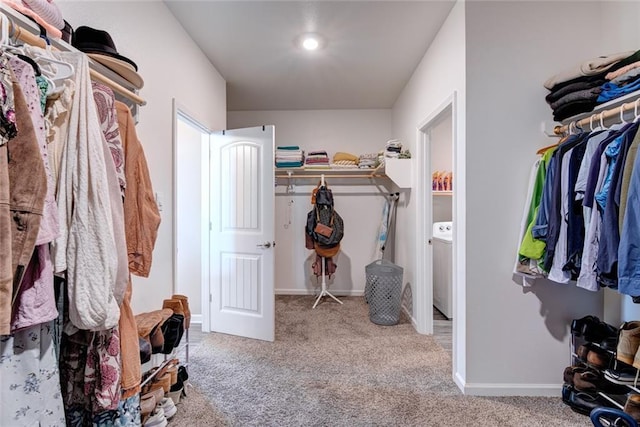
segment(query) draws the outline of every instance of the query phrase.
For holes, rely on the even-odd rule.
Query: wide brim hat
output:
[[[119,53],[109,33],[103,30],[100,30],[85,26],[82,26],[75,29],[72,40],[72,45],[81,51],[85,53],[92,59],[105,66],[119,75],[132,84],[135,88],[140,89],[144,86],[144,81],[138,72],[138,68],[135,62]]]

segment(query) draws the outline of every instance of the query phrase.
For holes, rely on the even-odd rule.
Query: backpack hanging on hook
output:
[[[338,246],[344,235],[344,224],[342,219],[338,213],[334,210],[334,202],[332,193],[328,186],[319,184],[312,192],[312,202],[314,209],[309,212],[307,216],[307,221],[305,229],[307,235],[313,243],[312,247],[306,246],[310,249],[315,249],[318,254],[325,257],[331,257],[339,250]]]

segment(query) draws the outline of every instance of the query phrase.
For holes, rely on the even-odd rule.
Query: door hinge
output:
[[[212,302],[212,294],[210,294],[210,296],[209,301]]]
[[[212,231],[212,223],[210,220],[209,225],[209,230]]]

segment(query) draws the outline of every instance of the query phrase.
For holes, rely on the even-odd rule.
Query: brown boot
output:
[[[184,313],[185,319],[185,323],[184,325],[185,329],[188,329],[190,325],[191,315],[191,313],[188,302],[188,297],[184,295],[176,294],[172,295],[172,299],[179,299],[182,303],[185,314]]]
[[[636,421],[640,421],[640,395],[636,394],[630,394],[624,406],[624,412],[632,416]]]
[[[174,311],[173,312],[173,313],[178,314],[184,316],[185,312],[183,304],[181,300],[170,298],[172,299],[167,299],[163,300],[163,309],[168,308]]]
[[[619,360],[629,365],[632,365],[637,352],[640,346],[640,321],[632,321],[630,322],[625,322],[621,327],[619,331],[619,341],[617,346],[616,357]]]

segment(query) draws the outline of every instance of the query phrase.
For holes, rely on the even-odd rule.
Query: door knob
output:
[[[270,248],[271,246],[271,242],[266,242],[263,244],[258,244],[257,247],[264,248]]]

